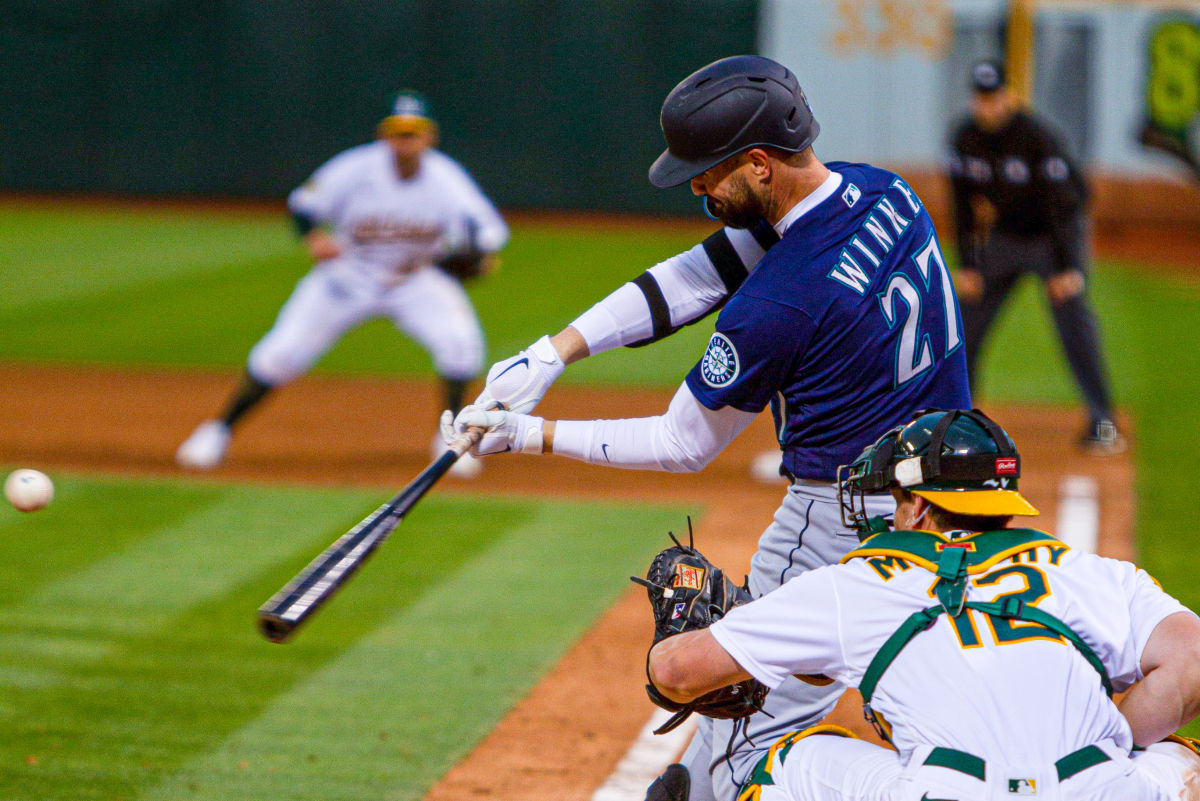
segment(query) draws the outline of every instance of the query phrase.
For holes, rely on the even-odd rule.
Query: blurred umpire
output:
[[[1110,392],[1101,350],[1096,318],[1087,296],[1088,252],[1085,229],[1086,186],[1082,175],[1066,154],[1053,131],[1021,107],[1018,98],[1007,85],[1002,64],[991,60],[975,63],[970,72],[972,95],[971,116],[956,127],[950,170],[959,252],[963,269],[959,273],[958,295],[962,311],[969,374],[974,392],[978,385],[978,357],[988,330],[1009,293],[1023,274],[1034,273],[1042,280],[1064,351],[1088,407],[1089,423],[1079,442],[1088,451],[1104,454],[1121,452],[1126,446],[1114,423]]]

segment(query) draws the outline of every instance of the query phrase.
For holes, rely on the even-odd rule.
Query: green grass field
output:
[[[312,799],[416,798],[470,748],[625,588],[683,513],[666,507],[515,502],[441,494],[429,497],[345,593],[288,646],[269,644],[255,633],[252,610],[327,544],[383,499],[378,492],[230,486],[181,481],[59,477],[55,504],[36,515],[0,514],[0,727],[0,797],[7,799]],[[571,571],[545,571],[544,555],[548,544],[571,557]]]
[[[267,644],[253,633],[250,611],[317,551],[383,498],[371,492],[233,486],[112,476],[58,476],[59,497],[38,515],[0,514],[0,725],[0,797],[6,799],[418,799],[457,757],[466,752],[617,594],[683,514],[676,509],[497,501],[441,494],[429,498],[343,597],[287,649]],[[219,215],[193,210],[7,209],[0,217],[0,361],[237,369],[307,266],[281,215]],[[1100,263],[1093,283],[1119,402],[1136,420],[1138,435],[1138,534],[1142,561],[1170,591],[1200,609],[1193,577],[1191,444],[1200,441],[1200,351],[1191,339],[1200,322],[1200,289],[1152,275],[1135,265]],[[495,359],[558,329],[605,291],[696,240],[686,233],[573,231],[531,223],[517,226],[501,272],[471,288]],[[1026,285],[1007,311],[990,343],[982,399],[1075,404],[1075,394],[1035,285]],[[653,348],[609,354],[572,367],[564,381],[671,387],[699,356],[711,325],[701,324]],[[348,336],[317,368],[329,374],[428,376],[428,357],[384,323],[373,323]],[[551,540],[559,551],[577,554],[572,575],[547,575],[535,558]],[[509,603],[501,611],[481,604],[497,587]],[[452,543],[438,537],[452,519],[457,529]],[[571,593],[582,580],[599,592]]]

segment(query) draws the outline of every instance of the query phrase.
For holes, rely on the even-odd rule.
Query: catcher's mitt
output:
[[[646,587],[655,619],[654,645],[668,637],[687,631],[706,628],[725,615],[728,610],[752,600],[748,589],[734,584],[694,548],[689,519],[689,546],[684,546],[670,533],[674,546],[661,551],[651,563],[646,578],[630,577],[633,581]],[[713,718],[734,719],[747,717],[761,709],[768,689],[754,678],[739,683],[720,688],[684,704],[667,699],[649,680],[645,688],[653,703],[676,714],[654,732],[661,734],[676,728],[693,712]]]

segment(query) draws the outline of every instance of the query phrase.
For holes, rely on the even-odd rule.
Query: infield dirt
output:
[[[653,711],[643,692],[643,658],[652,631],[644,590],[632,586],[510,714],[428,794],[426,801],[461,801],[465,796],[512,801],[534,796],[583,801],[604,781]],[[219,406],[237,378],[233,373],[162,372],[0,364],[0,452],[6,462],[41,468],[174,475],[173,450],[199,421]],[[428,463],[440,395],[435,383],[308,377],[280,391],[239,431],[225,465],[208,475],[215,479],[400,488]],[[764,415],[705,470],[693,475],[654,474],[597,467],[560,458],[494,457],[474,482],[445,479],[448,491],[540,497],[651,501],[694,505],[698,547],[733,576],[746,571],[757,540],[783,495],[784,484],[758,484],[749,478],[749,463],[760,452],[775,447],[769,417]],[[1078,454],[1072,441],[1084,418],[1056,407],[986,407],[1012,433],[1023,455],[1022,490],[1044,513],[1035,525],[1054,531],[1060,482],[1067,475],[1092,476],[1097,483],[1101,517],[1099,552],[1133,559],[1134,473],[1129,455],[1099,459]],[[636,417],[663,412],[671,392],[588,389],[559,385],[538,411],[550,418]],[[861,731],[856,698],[851,694],[835,714]]]

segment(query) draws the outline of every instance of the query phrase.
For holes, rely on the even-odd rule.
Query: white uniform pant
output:
[[[435,267],[422,267],[394,285],[386,285],[353,267],[336,261],[320,264],[299,281],[270,330],[250,351],[247,370],[258,381],[273,386],[283,384],[307,372],[349,330],[373,318],[389,318],[397,328],[414,339],[431,355],[435,371],[446,379],[466,381],[476,377],[482,370],[485,348],[483,332],[462,284]]]
[[[1200,787],[1196,787],[1200,759],[1184,746],[1171,742],[1159,743],[1130,757],[1105,742],[1098,745],[1113,758],[1059,781],[1052,762],[1034,769],[1014,769],[988,765],[986,781],[945,767],[923,765],[930,748],[916,749],[905,766],[896,752],[860,740],[828,735],[812,735],[796,742],[771,769],[772,784],[763,784],[758,801],[962,801],[1015,801],[1026,798],[1036,801],[1200,801]]]
[[[843,690],[839,685],[815,686],[790,677],[767,695],[764,711],[747,719],[734,733],[735,721],[699,718],[697,732],[680,762],[688,768],[691,781],[689,801],[732,801],[760,758],[783,734],[811,727],[831,712]],[[860,544],[856,532],[843,526],[835,485],[803,481],[790,485],[772,523],[761,535],[752,561],[749,582],[752,595],[758,597],[773,590],[802,572],[836,562]],[[896,507],[890,493],[869,496],[866,502],[869,515],[891,517]]]

